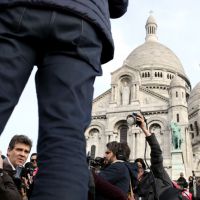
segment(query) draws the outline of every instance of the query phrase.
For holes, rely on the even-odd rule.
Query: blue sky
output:
[[[193,87],[200,81],[200,33],[199,21],[200,17],[200,11],[199,13],[200,4],[200,0],[194,0],[190,1],[186,0],[130,0],[128,11],[122,18],[112,20],[112,30],[115,43],[115,55],[113,60],[102,66],[103,70],[103,76],[97,78],[94,87],[94,98],[110,88],[111,77],[110,73],[123,65],[123,62],[126,58],[134,49],[145,41],[145,24],[151,10],[153,11],[153,15],[156,20],[158,25],[157,34],[159,42],[165,45],[173,51],[180,60]],[[7,146],[11,138],[15,134],[27,134],[33,141],[33,147],[32,152],[36,152],[37,135],[38,129],[37,106],[37,102],[35,92],[34,77],[36,69],[35,68],[23,93],[20,100],[6,126],[0,138],[0,148],[4,154],[6,154]]]

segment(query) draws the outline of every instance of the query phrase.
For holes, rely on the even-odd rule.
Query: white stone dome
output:
[[[164,45],[158,42],[158,40],[156,34],[157,28],[157,24],[155,18],[151,15],[150,15],[145,25],[146,31],[145,43],[141,45],[132,51],[126,59],[124,63],[130,67],[132,67],[140,71],[147,69],[152,69],[166,71],[175,74],[182,77],[189,83],[189,81],[186,75],[183,67],[179,59],[175,54],[174,52]]]
[[[163,70],[163,69],[186,76],[184,70],[180,61],[177,56],[173,53],[173,51],[158,42],[150,41],[146,41],[146,42],[132,51],[129,55],[125,61],[125,63],[131,67],[138,68],[138,70],[142,70],[146,68],[144,67],[150,66],[154,67],[154,68]]]
[[[153,24],[156,24],[156,20],[155,19],[152,15],[150,15],[147,20],[146,25],[151,24],[149,23]]]
[[[170,84],[170,87],[185,87],[185,81],[178,76],[176,75],[172,80]]]
[[[192,112],[192,110],[197,108],[200,107],[200,81],[192,90],[190,94],[189,100],[188,103],[189,111]]]

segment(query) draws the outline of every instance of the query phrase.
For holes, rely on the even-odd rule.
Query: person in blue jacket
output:
[[[38,156],[38,164],[39,170],[36,178],[31,200],[86,200],[88,192],[89,173],[87,167],[85,151],[85,141],[84,132],[91,120],[91,110],[93,95],[93,84],[96,76],[102,75],[101,64],[108,62],[113,58],[114,48],[110,23],[110,18],[120,18],[127,10],[128,4],[128,0],[1,0],[0,3],[0,133],[2,132],[13,110],[16,105],[32,71],[33,67],[37,65],[37,70],[35,78],[38,102],[39,118],[39,131],[37,148]]]

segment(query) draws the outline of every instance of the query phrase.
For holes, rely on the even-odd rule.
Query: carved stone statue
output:
[[[130,104],[130,88],[127,83],[126,81],[125,81],[121,91],[122,99],[122,105],[126,105]]]
[[[174,149],[181,149],[182,138],[181,137],[181,129],[178,125],[177,123],[173,122],[171,122],[172,138],[172,144]]]

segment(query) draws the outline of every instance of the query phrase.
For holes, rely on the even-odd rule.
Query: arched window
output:
[[[161,146],[162,146],[162,141],[161,130],[161,126],[157,123],[153,123],[149,128],[150,132],[155,134],[155,136],[156,136],[158,141]]]
[[[144,73],[142,73],[142,77],[144,77]]]
[[[99,130],[96,128],[94,128],[89,131],[89,135],[90,137],[94,137],[98,135],[99,134]]]
[[[199,133],[199,130],[198,125],[196,120],[194,124],[196,130],[196,134],[198,137]]]
[[[180,121],[179,116],[179,114],[175,115],[177,116],[177,122],[179,122]]]
[[[155,123],[151,125],[149,129],[151,133],[158,134],[162,133],[161,132],[161,126],[157,123]]]
[[[176,90],[176,97],[178,97],[178,92]]]
[[[194,131],[193,126],[194,125],[190,124],[190,131]]]
[[[120,135],[120,142],[127,142],[127,136],[128,126],[126,125],[122,125],[119,127]]]

